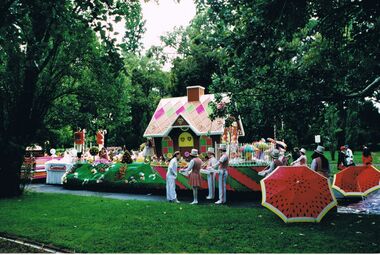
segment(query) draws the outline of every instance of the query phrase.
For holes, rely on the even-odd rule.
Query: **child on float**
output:
[[[270,154],[271,158],[273,159],[269,166],[269,168],[258,173],[258,175],[262,176],[266,176],[270,174],[272,172],[279,166],[283,166],[283,162],[280,160],[279,159],[280,155],[280,151],[276,149],[274,149]]]
[[[300,155],[296,160],[291,163],[292,166],[298,166],[307,165],[307,163],[306,150],[303,148],[302,147],[299,151]]]
[[[190,186],[192,186],[194,201],[190,204],[198,204],[198,190],[200,186],[201,188],[201,179],[200,170],[202,165],[202,161],[198,156],[198,150],[196,149],[192,149],[190,154],[191,160],[189,163],[188,167],[184,170],[182,171],[189,172],[190,172],[189,178],[189,182]]]
[[[177,198],[177,195],[175,189],[176,186],[175,182],[177,177],[178,159],[179,160],[181,156],[179,151],[175,151],[173,156],[170,161],[166,177],[166,185],[167,199],[169,202],[173,202],[180,203]]]

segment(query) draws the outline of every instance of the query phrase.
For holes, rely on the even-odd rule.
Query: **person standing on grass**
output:
[[[350,149],[348,145],[345,145],[345,149],[346,161],[346,165],[349,166],[355,166],[354,160],[353,157],[353,153],[351,149]]]
[[[307,163],[306,150],[303,148],[302,147],[299,151],[300,155],[295,161],[291,163],[292,166],[296,166],[307,165]]]
[[[198,204],[198,190],[201,186],[201,178],[200,171],[202,164],[202,160],[198,158],[198,150],[196,149],[192,149],[190,154],[191,160],[188,166],[184,171],[186,172],[190,172],[189,179],[189,183],[191,187],[192,185],[193,195],[193,202],[190,204]]]
[[[222,204],[226,203],[227,199],[226,198],[226,182],[228,175],[228,170],[229,158],[226,152],[227,148],[226,149],[226,144],[219,144],[219,149],[222,153],[222,154],[218,162],[212,167],[216,169],[218,167],[219,190],[219,200],[214,204]]]
[[[167,200],[170,202],[174,202],[179,203],[175,189],[176,187],[175,180],[176,182],[177,175],[178,161],[180,158],[180,152],[176,151],[170,161],[166,177],[166,184]]]
[[[330,173],[330,169],[328,160],[327,159],[324,155],[324,150],[326,149],[322,146],[318,145],[316,150],[314,150],[314,152],[311,157],[312,157],[311,169],[319,173],[327,178],[329,178]]]
[[[345,146],[341,146],[340,149],[340,151],[338,153],[338,157],[337,168],[338,170],[342,170],[347,167],[346,161]]]
[[[369,149],[369,148],[364,145],[363,148],[362,157],[362,161],[364,165],[372,165],[373,157],[372,159],[371,153]]]
[[[214,169],[211,167],[217,164],[217,160],[215,157],[214,149],[211,147],[207,149],[207,154],[209,158],[208,163],[207,170],[211,171],[209,172],[211,173],[207,174],[208,186],[209,193],[206,199],[214,199],[215,195],[215,174],[212,170]]]

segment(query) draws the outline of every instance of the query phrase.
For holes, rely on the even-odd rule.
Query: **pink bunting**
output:
[[[184,106],[181,106],[178,110],[177,108],[176,114],[178,115],[185,110]]]
[[[156,119],[159,119],[165,112],[163,108],[161,108],[161,109],[157,111],[154,115],[155,120]]]
[[[196,109],[197,113],[200,114],[205,111],[205,110],[202,104],[200,104]]]

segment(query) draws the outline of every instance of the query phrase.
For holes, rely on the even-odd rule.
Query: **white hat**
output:
[[[280,151],[276,149],[274,149],[271,153],[271,157],[275,159],[278,159],[280,155]]]
[[[219,150],[226,150],[226,144],[220,144],[219,146]]]
[[[209,147],[207,151],[207,153],[210,153],[215,154],[214,149],[215,148]]]
[[[325,148],[322,146],[318,145],[316,150],[313,151],[316,152],[322,155],[324,154]]]
[[[306,150],[303,148],[301,148],[300,151],[301,153],[306,154]]]
[[[190,155],[193,156],[197,157],[198,155],[198,150],[196,149],[192,149]]]

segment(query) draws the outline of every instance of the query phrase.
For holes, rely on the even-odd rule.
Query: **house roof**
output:
[[[160,137],[167,136],[173,128],[173,125],[180,116],[189,124],[189,127],[197,136],[210,134],[211,135],[222,135],[224,130],[224,119],[218,118],[213,121],[211,121],[208,115],[212,111],[209,105],[210,102],[214,100],[214,94],[208,94],[200,96],[200,101],[196,102],[188,102],[187,96],[181,97],[165,98],[161,99],[151,120],[143,135],[145,137]],[[241,121],[239,120],[240,127],[242,127]],[[244,136],[244,131],[242,128],[242,132]]]

